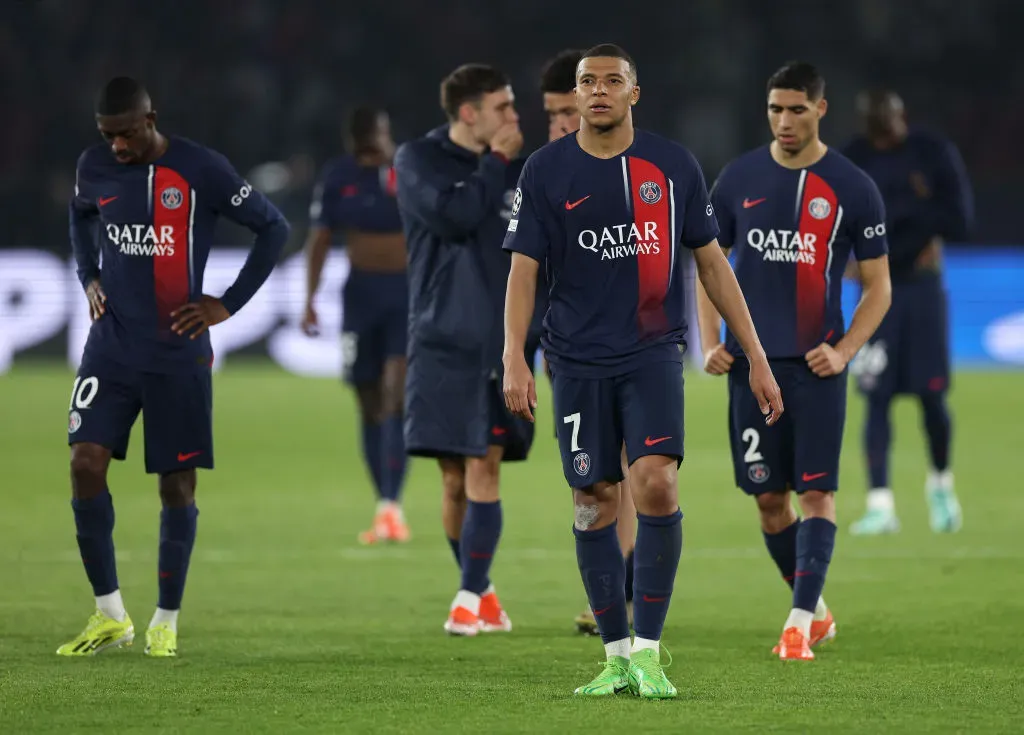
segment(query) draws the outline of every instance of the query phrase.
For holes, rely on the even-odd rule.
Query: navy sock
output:
[[[797,553],[795,579],[793,591],[793,608],[813,612],[822,593],[835,542],[836,525],[824,518],[806,518],[800,522],[797,534]]]
[[[763,533],[765,544],[772,558],[779,570],[783,578],[792,589],[794,587],[797,562],[797,542],[800,523],[799,519],[781,531],[774,534]]]
[[[582,531],[574,526],[573,531],[576,541],[577,562],[588,599],[604,644],[630,638],[625,593],[625,565],[618,540],[616,523],[607,527],[593,531]]]
[[[634,551],[631,551],[625,558],[625,598],[627,602],[632,602],[634,597],[634,560],[635,558]]]
[[[88,500],[72,499],[71,503],[75,519],[77,540],[84,566],[95,596],[104,596],[119,589],[116,571],[115,554],[112,534],[115,522],[115,515],[111,497],[108,490]]]
[[[935,470],[941,472],[948,469],[952,428],[952,423],[945,398],[945,394],[940,392],[921,395],[924,422],[932,465]]]
[[[380,428],[380,449],[379,462],[381,479],[379,486],[380,499],[398,502],[400,499],[406,472],[406,459],[403,426],[403,418],[401,414],[388,416]]]
[[[379,500],[382,496],[383,480],[382,443],[382,425],[368,422],[364,420],[362,424],[362,447],[365,461],[374,485],[374,490]]]
[[[635,574],[634,629],[637,637],[653,640],[660,640],[670,602],[682,547],[682,513],[678,510],[670,516],[649,516],[637,513],[638,529],[635,551],[636,563]]]
[[[864,448],[867,459],[870,488],[889,488],[889,453],[891,438],[891,428],[889,415],[891,398],[887,397],[869,399],[867,403],[867,414],[864,431]]]
[[[158,586],[159,592],[158,607],[165,610],[176,610],[180,609],[191,555],[196,534],[198,510],[194,503],[184,508],[174,508],[164,507],[161,512],[160,537],[158,559]]]
[[[481,595],[489,585],[489,572],[502,530],[502,510],[500,500],[492,503],[482,503],[468,500],[461,536],[461,546],[460,551],[462,575],[461,580],[461,589]]]
[[[461,570],[461,551],[460,549],[461,543],[460,539],[454,539],[450,537],[446,537],[450,546],[457,565]]]

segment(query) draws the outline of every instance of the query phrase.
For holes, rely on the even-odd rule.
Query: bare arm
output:
[[[315,297],[319,287],[325,262],[331,245],[331,230],[326,227],[314,225],[310,228],[305,245],[307,269],[306,280],[306,299],[305,312],[302,323],[303,330],[308,334],[314,335],[317,333],[318,319],[315,309]]]
[[[533,420],[532,408],[536,407],[536,392],[533,377],[525,358],[525,345],[528,329],[533,315],[539,263],[531,257],[518,252],[513,252],[506,294],[504,319],[505,335],[503,358],[504,372],[504,389],[507,408],[516,415]]]
[[[841,340],[836,344],[836,349],[846,362],[850,361],[876,330],[890,307],[892,294],[888,258],[884,256],[858,262],[859,279],[862,284],[862,296],[853,315],[850,328]]]

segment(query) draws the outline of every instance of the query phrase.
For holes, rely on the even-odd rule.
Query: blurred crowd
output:
[[[1024,108],[1006,102],[1024,99],[1024,63],[1014,36],[1019,7],[1013,1],[975,0],[971,2],[864,0],[828,3],[810,1],[698,0],[628,5],[604,0],[559,5],[533,0],[501,5],[473,0],[386,0],[374,4],[320,0],[184,0],[173,3],[142,3],[125,0],[15,0],[4,4],[0,46],[5,108],[0,120],[0,212],[5,227],[0,247],[27,246],[67,251],[65,206],[73,185],[75,160],[82,148],[99,140],[92,122],[93,92],[116,73],[138,76],[150,87],[164,132],[182,134],[221,151],[276,200],[294,222],[293,249],[304,238],[307,203],[318,165],[341,148],[341,123],[347,108],[372,101],[389,108],[398,140],[418,135],[443,120],[438,104],[439,79],[453,67],[469,60],[500,65],[513,78],[529,150],[545,141],[536,80],[544,60],[562,48],[613,40],[628,49],[638,61],[642,94],[637,123],[681,140],[699,156],[709,179],[736,153],[766,140],[762,89],[767,75],[785,59],[801,56],[820,66],[827,80],[831,115],[822,128],[826,142],[841,143],[857,131],[852,98],[866,85],[895,87],[904,97],[911,121],[941,130],[960,146],[976,189],[979,241],[1011,243],[1019,237],[1014,218],[1024,187],[1019,171],[1024,155]],[[242,234],[225,232],[225,245]]]

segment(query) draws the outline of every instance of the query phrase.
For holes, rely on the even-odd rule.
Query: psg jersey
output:
[[[310,212],[310,217],[314,225],[334,230],[349,229],[370,232],[401,232],[402,226],[397,206],[395,170],[390,166],[360,166],[352,156],[344,156],[328,163],[315,190]]]
[[[644,364],[663,360],[680,361],[686,333],[683,247],[695,249],[713,242],[719,232],[700,166],[686,148],[651,133],[637,130],[631,147],[613,158],[601,159],[584,152],[573,133],[543,147],[530,156],[521,175],[503,248],[532,257],[546,268],[549,304],[543,323],[542,346],[554,370],[574,377],[605,377],[627,373]]]

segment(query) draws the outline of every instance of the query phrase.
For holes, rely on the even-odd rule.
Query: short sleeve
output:
[[[519,178],[512,205],[512,216],[509,222],[503,245],[505,250],[524,254],[541,263],[545,261],[551,246],[544,220],[544,212],[545,206],[541,187],[537,184],[535,172],[537,166],[536,161],[532,155],[528,160]]]
[[[720,244],[723,248],[732,248],[735,240],[735,219],[729,203],[729,198],[725,188],[726,175],[729,168],[725,168],[719,175],[710,193],[710,198],[715,218],[719,227],[718,239]]]
[[[866,175],[861,175],[861,189],[857,210],[851,220],[853,245],[852,250],[857,261],[866,260],[880,257],[888,253],[885,210],[882,198],[876,184]]]
[[[688,195],[684,205],[684,218],[681,236],[682,243],[691,250],[705,246],[717,238],[719,234],[719,228],[712,203],[708,193],[703,173],[699,164],[689,153],[690,161]]]

